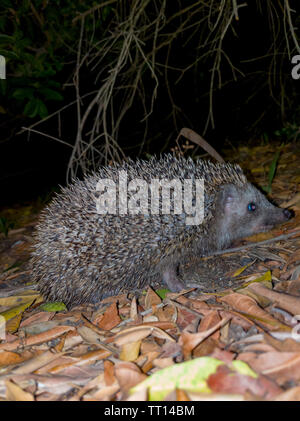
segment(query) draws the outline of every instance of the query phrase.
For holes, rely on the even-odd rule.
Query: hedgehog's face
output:
[[[285,222],[292,216],[291,212],[286,209],[279,208],[270,203],[262,193],[248,182],[242,188],[232,184],[223,185],[220,189],[220,192],[217,198],[217,202],[215,211],[216,233],[218,248],[223,248],[228,246],[232,241],[258,233],[270,230],[275,225]]]

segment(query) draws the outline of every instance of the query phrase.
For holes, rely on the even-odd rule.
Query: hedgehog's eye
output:
[[[249,203],[247,207],[248,211],[252,212],[256,210],[256,206],[255,203],[251,202],[252,203]]]

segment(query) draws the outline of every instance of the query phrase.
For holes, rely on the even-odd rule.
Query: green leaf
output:
[[[277,151],[273,159],[270,167],[268,179],[269,179],[269,185],[271,185],[276,171],[278,161],[281,151],[279,151],[281,150]]]
[[[6,60],[7,59],[9,58],[12,59],[18,59],[18,55],[15,53],[11,51],[5,50],[0,48],[0,55],[4,56]]]
[[[57,88],[60,88],[60,84],[56,81],[52,80],[49,80],[47,84],[49,86]]]
[[[25,115],[26,115],[31,118],[35,117],[38,113],[39,107],[39,103],[37,99],[35,98],[33,98],[29,100],[25,106],[23,111]]]
[[[266,193],[270,193],[272,184],[275,174],[279,157],[281,152],[281,150],[278,150],[275,155],[273,159],[269,170],[268,181],[268,186],[264,186],[263,189]]]
[[[63,302],[48,302],[50,303],[45,303],[40,306],[39,305],[39,310],[49,312],[55,312],[68,310]]]
[[[159,289],[155,291],[158,296],[162,299],[164,299],[165,298],[167,293],[171,291],[168,289]]]
[[[237,372],[242,375],[250,376],[251,377],[256,378],[258,377],[256,373],[250,368],[248,364],[243,361],[239,360],[234,360],[233,362],[232,360],[232,365]]]
[[[31,99],[34,97],[33,92],[34,92],[32,88],[18,88],[12,93],[12,97],[19,100],[27,99]]]
[[[8,43],[8,42],[12,43],[14,42],[14,38],[11,36],[4,34],[0,34],[0,43]]]
[[[202,357],[176,364],[156,372],[142,382],[130,389],[130,394],[131,394],[144,389],[148,389],[149,397],[149,401],[158,400],[162,400],[170,393],[177,388],[196,393],[211,393],[211,390],[208,385],[207,381],[211,374],[216,373],[217,369],[220,365],[224,365],[226,364],[222,361],[212,357]],[[231,369],[231,370],[250,377],[257,378],[258,376],[244,361],[235,361],[227,366]]]
[[[44,102],[40,100],[37,100],[38,104],[38,112],[37,112],[40,117],[43,118],[47,117],[48,115],[48,110]]]
[[[63,96],[60,93],[49,88],[40,88],[39,91],[45,98],[45,99],[50,100],[55,100],[59,101],[63,100]]]

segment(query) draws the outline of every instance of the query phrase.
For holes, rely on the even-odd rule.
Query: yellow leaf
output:
[[[137,358],[139,354],[140,349],[141,341],[136,341],[138,342],[134,342],[128,343],[123,345],[122,348],[120,355],[120,359],[124,361],[135,361]]]
[[[241,286],[234,289],[236,291],[244,288],[253,283],[260,282],[264,283],[267,287],[268,285],[268,283],[272,281],[272,278],[271,271],[267,271],[261,276],[248,282],[246,282]]]
[[[12,308],[1,313],[0,312],[0,316],[1,316],[7,321],[13,318],[19,314],[22,313],[33,303],[34,299],[31,299],[31,300],[25,303],[18,306]]]
[[[37,291],[31,290],[30,289],[30,294],[25,294],[13,296],[6,297],[0,298],[0,306],[11,307],[19,305],[26,303],[30,300],[33,300],[41,295],[36,292]]]
[[[34,397],[29,393],[25,391],[20,387],[16,384],[9,380],[6,380],[5,385],[6,383],[6,394],[7,400],[12,401],[34,401]]]
[[[234,272],[233,277],[237,277],[238,276],[246,269],[251,265],[252,265],[253,262],[250,263],[238,269]]]
[[[17,331],[19,327],[20,323],[21,322],[23,313],[21,311],[20,313],[11,319],[6,322],[6,331],[10,333],[13,333]]]

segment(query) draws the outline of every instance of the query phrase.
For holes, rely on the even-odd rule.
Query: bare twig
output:
[[[221,255],[235,252],[255,247],[267,244],[270,244],[274,242],[285,240],[292,237],[297,236],[300,234],[300,230],[296,230],[290,233],[286,234],[285,234],[266,240],[259,242],[247,244],[243,246],[221,250],[207,256],[209,258],[217,255]]]
[[[76,107],[77,125],[75,140],[68,164],[68,181],[76,175],[79,169],[85,172],[90,169],[96,169],[100,162],[121,161],[125,155],[119,143],[119,136],[128,112],[134,106],[140,112],[135,121],[144,129],[139,143],[141,152],[146,141],[149,123],[160,90],[164,89],[169,97],[169,107],[166,111],[167,118],[172,120],[174,131],[164,137],[169,140],[188,119],[181,104],[177,103],[174,86],[183,82],[182,78],[194,70],[197,75],[210,68],[208,95],[209,103],[205,126],[201,131],[204,135],[209,126],[215,127],[214,114],[214,101],[215,91],[236,80],[240,77],[250,76],[242,73],[229,53],[225,41],[230,33],[235,34],[235,20],[242,20],[243,15],[239,16],[240,8],[247,6],[246,2],[238,4],[240,0],[227,0],[213,1],[195,0],[184,7],[179,1],[175,8],[169,10],[167,0],[131,0],[129,7],[127,0],[105,0],[72,19],[74,24],[81,23],[76,53],[76,67],[72,76],[76,99],[41,121],[23,129],[31,133],[36,126],[54,117],[58,116],[58,137],[52,136],[47,137],[65,144],[70,144],[62,139],[61,120],[62,113],[72,106]],[[300,49],[292,19],[292,11],[288,0],[284,0],[283,5],[270,0],[257,0],[257,8],[259,12],[266,10],[271,37],[271,46],[264,56],[255,58],[269,60],[269,71],[262,88],[268,84],[271,96],[281,109],[283,114],[289,99],[285,94],[283,65],[286,55],[292,53],[293,49],[300,53]],[[184,48],[194,47],[195,54],[180,67],[180,60],[174,60],[178,39]],[[80,74],[83,65],[97,87],[85,95],[81,95],[82,90]],[[105,7],[109,17],[102,22],[100,36],[94,26],[89,32],[89,19],[95,20],[95,14]],[[223,67],[229,68],[232,74],[225,81]],[[281,41],[283,32],[285,36],[285,46]],[[255,59],[243,60],[243,65],[248,62]],[[162,149],[168,144],[165,140]],[[294,48],[289,45],[293,40]],[[100,12],[96,18],[102,18]],[[41,130],[34,133],[43,134]]]

